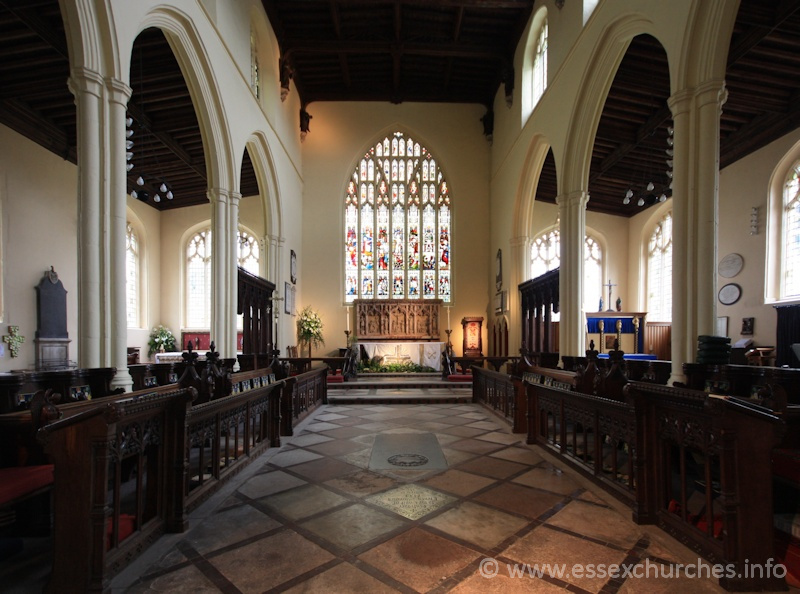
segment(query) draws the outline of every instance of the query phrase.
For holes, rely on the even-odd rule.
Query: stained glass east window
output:
[[[452,267],[450,195],[448,185],[436,161],[424,146],[397,131],[378,142],[368,150],[352,173],[345,195],[344,247],[345,279],[344,285],[345,301],[350,302],[358,298],[371,299],[409,298],[414,299],[438,299],[451,302]]]

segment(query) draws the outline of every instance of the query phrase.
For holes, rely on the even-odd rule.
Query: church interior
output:
[[[782,591],[800,586],[800,0],[753,0],[307,0],[0,0],[0,506],[0,579],[21,591],[501,591]],[[623,567],[623,572],[557,573],[552,566]],[[545,574],[515,579],[508,567],[547,563]],[[728,569],[719,575],[690,575],[691,563]],[[634,576],[650,563],[662,572]]]

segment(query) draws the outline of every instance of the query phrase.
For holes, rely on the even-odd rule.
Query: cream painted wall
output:
[[[490,274],[488,157],[489,151],[480,120],[484,108],[473,106],[405,103],[397,105],[370,103],[313,103],[307,109],[313,117],[310,132],[303,145],[304,183],[302,237],[288,237],[287,247],[300,245],[297,304],[298,311],[308,304],[320,312],[324,323],[325,351],[332,351],[345,344],[344,268],[343,199],[346,183],[364,152],[376,142],[399,127],[429,149],[442,168],[451,189],[453,216],[453,307],[451,311],[452,339],[456,352],[461,354],[463,337],[459,321],[465,316],[484,316],[483,335],[484,353],[488,353],[487,328],[491,308],[488,281]],[[441,327],[447,324],[443,310]]]
[[[0,330],[0,336],[8,335],[8,325],[19,325],[19,333],[25,337],[18,358],[12,358],[6,344],[2,343],[4,355],[0,360],[0,371],[34,368],[37,322],[36,304],[37,294],[35,288],[49,269],[53,267],[67,292],[67,329],[71,342],[69,346],[69,359],[77,361],[78,328],[77,213],[76,199],[77,177],[75,166],[33,143],[6,127],[0,125],[0,199],[2,211],[2,245],[4,310]]]
[[[755,317],[753,339],[756,346],[774,346],[775,342],[777,317],[775,307],[765,303],[765,277],[767,232],[768,193],[771,179],[776,166],[788,151],[800,141],[800,128],[752,154],[727,167],[720,172],[720,194],[718,255],[720,259],[730,253],[737,253],[743,256],[744,265],[740,274],[733,278],[717,277],[718,289],[728,282],[739,284],[742,289],[741,299],[735,304],[727,306],[717,303],[717,316],[728,316],[729,336],[735,341],[741,338],[742,317]],[[759,219],[758,234],[750,235],[750,216],[752,207],[759,207]]]

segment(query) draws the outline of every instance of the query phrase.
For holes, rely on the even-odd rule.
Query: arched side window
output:
[[[532,104],[534,108],[537,105],[547,87],[547,58],[548,36],[548,23],[546,17],[540,29],[536,43],[533,63],[532,84]]]
[[[205,329],[210,327],[211,275],[211,229],[205,229],[194,234],[188,241],[186,253],[186,327],[196,329]]]
[[[440,299],[447,303],[451,301],[452,268],[450,195],[447,183],[436,161],[426,148],[400,132],[395,132],[369,149],[351,176],[345,196],[345,302],[360,299]]]
[[[141,326],[140,317],[140,247],[138,238],[131,224],[128,222],[126,232],[126,296],[127,326],[130,328],[137,328]]]
[[[596,311],[602,292],[603,253],[600,243],[590,235],[586,235],[584,246],[584,280],[583,285],[584,297],[583,302],[585,311]],[[531,249],[531,278],[535,278],[550,270],[557,268],[560,264],[560,233],[558,229],[552,229],[541,234],[534,238]]]
[[[186,256],[186,327],[194,329],[205,329],[210,327],[211,275],[212,233],[209,227],[194,234],[187,243]],[[256,275],[260,275],[260,248],[258,240],[251,234],[244,229],[240,227],[238,234],[237,249],[237,265]]]
[[[240,228],[238,238],[237,262],[238,266],[255,275],[260,277],[260,269],[259,265],[260,259],[260,248],[258,240],[252,235],[245,230]]]
[[[785,183],[783,194],[783,203],[781,227],[782,231],[781,279],[780,298],[785,299],[797,298],[800,294],[800,160],[793,165]]]
[[[251,88],[257,100],[260,98],[260,74],[258,52],[258,40],[255,31],[251,31],[250,39],[251,59]]]
[[[648,321],[671,322],[672,306],[672,213],[670,212],[657,223],[648,243],[647,278],[647,299]]]

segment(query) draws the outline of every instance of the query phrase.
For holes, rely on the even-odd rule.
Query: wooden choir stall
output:
[[[243,371],[265,367],[275,354],[276,344],[274,339],[272,314],[274,310],[273,296],[275,289],[275,285],[267,280],[250,273],[240,267],[238,271],[238,296],[237,313],[243,315],[243,328],[241,349],[242,353],[239,358],[240,366]]]
[[[519,285],[519,290],[521,294],[522,314],[522,343],[529,352],[558,352],[558,342],[557,323],[552,322],[552,313],[559,313],[559,269],[557,268]]]

